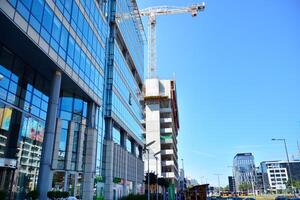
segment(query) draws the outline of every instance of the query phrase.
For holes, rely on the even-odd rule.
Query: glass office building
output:
[[[11,199],[23,199],[29,191],[39,189],[41,199],[46,199],[47,191],[54,190],[67,191],[72,195],[84,199],[102,198],[113,199],[132,193],[142,192],[143,172],[141,126],[142,110],[139,100],[143,85],[144,47],[142,34],[143,28],[139,17],[130,15],[137,12],[136,2],[131,0],[83,0],[2,0],[0,4],[0,161],[0,190],[6,190]]]
[[[249,188],[248,189],[250,190],[254,184],[256,179],[256,172],[254,160],[254,155],[253,157],[252,153],[237,153],[234,158],[233,161],[233,173],[235,181],[236,190],[239,191],[241,191],[240,185],[245,184],[247,184]]]
[[[142,26],[139,16],[129,16],[137,10],[136,2],[131,0],[108,1],[98,0],[1,0],[0,4],[0,163],[0,190],[6,190],[11,199],[24,199],[27,192],[35,189],[39,190],[41,199],[46,199],[47,192],[51,190],[67,191],[72,195],[83,199],[104,198],[109,200],[132,193],[142,191],[143,170],[141,128],[142,111],[139,100],[143,82],[143,49]]]
[[[104,191],[104,197],[108,200],[117,199],[130,193],[139,193],[143,192],[143,182],[144,176],[142,156],[142,150],[143,146],[141,121],[143,117],[142,109],[140,105],[140,95],[142,90],[144,58],[143,51],[144,47],[142,34],[143,30],[141,20],[137,14],[137,6],[135,1],[129,0],[112,0],[109,8],[110,12],[108,17],[110,26],[107,54],[108,60],[105,71],[105,93],[104,97],[105,101],[104,111],[105,127],[104,154],[104,162],[103,169],[105,182]]]

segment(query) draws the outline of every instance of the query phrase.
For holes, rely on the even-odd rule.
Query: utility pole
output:
[[[150,200],[150,182],[149,167],[150,160],[149,157],[149,149],[148,147],[152,145],[152,144],[156,142],[155,140],[150,142],[149,143],[144,145],[144,149],[143,147],[144,152],[147,152],[148,165],[147,174],[147,180],[148,178],[147,183],[147,187],[148,191],[147,195],[147,199]]]
[[[216,175],[218,178],[218,192],[220,197],[221,193],[220,188],[221,190],[220,181],[220,176],[224,174],[213,174]]]
[[[297,144],[299,156],[300,159],[300,146],[298,140],[297,139]]]
[[[286,139],[285,138],[281,139],[274,139],[273,137],[272,141],[283,141],[284,143],[285,151],[287,159],[288,165],[288,173],[289,171],[288,175],[290,176],[289,178],[291,182],[291,187],[294,194],[295,195],[294,191],[293,182],[292,173],[291,171],[289,157],[286,143]]]

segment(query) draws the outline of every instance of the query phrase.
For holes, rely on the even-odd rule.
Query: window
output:
[[[71,112],[72,111],[73,99],[72,97],[62,97],[61,100],[61,108],[62,110]]]
[[[114,142],[120,145],[121,143],[121,135],[119,130],[114,127],[113,128],[112,132],[113,140]]]
[[[52,36],[57,42],[60,40],[61,23],[57,17],[55,16],[53,21]]]
[[[68,50],[68,54],[72,59],[73,57],[74,53],[74,49],[75,41],[74,40],[70,35],[69,40]]]
[[[29,11],[27,7],[28,7],[28,3],[26,6],[20,1],[19,0],[17,7],[18,12],[23,16],[26,20],[27,21],[29,17]]]
[[[34,17],[35,17],[40,23],[42,19],[43,9],[43,0],[34,0],[33,3],[31,12]]]
[[[64,26],[62,26],[61,33],[60,43],[61,47],[65,50],[67,49],[68,35],[68,33]]]
[[[50,7],[46,5],[45,8],[43,18],[43,23],[42,23],[44,28],[49,32],[47,33],[51,33],[52,23],[53,13]]]
[[[126,148],[128,152],[132,153],[133,149],[132,148],[132,143],[130,139],[126,139]]]
[[[132,97],[130,92],[129,95],[129,105],[132,105]]]
[[[67,129],[61,129],[60,138],[59,150],[62,151],[66,151],[67,136]]]

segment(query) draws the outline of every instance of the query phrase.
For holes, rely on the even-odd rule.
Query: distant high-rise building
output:
[[[229,190],[231,192],[236,192],[235,179],[233,176],[228,176]]]
[[[253,153],[239,153],[234,157],[233,164],[233,170],[235,181],[236,186],[236,190],[239,191],[241,190],[240,186],[242,185],[240,184],[246,184],[249,186],[255,185],[254,184],[255,180],[255,169],[254,156],[251,154]]]
[[[145,136],[146,144],[150,142],[155,141],[155,143],[150,146],[151,150],[155,153],[160,151],[161,153],[157,155],[158,159],[158,164],[154,157],[150,158],[150,171],[156,171],[156,164],[158,165],[158,176],[163,177],[167,179],[173,184],[177,187],[178,179],[178,167],[177,144],[177,139],[179,124],[175,80],[174,80],[145,79],[145,94],[144,98],[145,104],[145,128],[146,132]],[[147,169],[147,162],[145,162],[145,169]]]
[[[300,179],[300,160],[292,160],[294,161],[290,161],[290,167],[291,171],[289,173],[288,162],[286,161],[265,161],[261,162],[260,167],[261,165],[263,184],[264,192],[272,192],[280,190],[286,189],[286,184],[289,180],[291,175],[293,181],[299,181]]]

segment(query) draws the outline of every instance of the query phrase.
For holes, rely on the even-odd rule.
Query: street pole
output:
[[[220,197],[221,193],[220,188],[221,190],[220,181],[220,175],[223,175],[221,174],[215,174],[218,178],[218,188],[219,192],[218,190],[219,194]]]
[[[219,193],[219,197],[221,195],[221,191],[220,182],[220,178],[218,174],[218,181]]]
[[[297,144],[299,156],[300,158],[300,148],[298,140],[297,139]]]
[[[147,178],[148,176],[147,186],[148,190],[147,199],[150,200],[150,182],[149,167],[149,161],[150,163],[149,154],[149,149],[146,147],[148,147],[154,143],[155,143],[155,140],[152,141],[147,144],[145,144],[143,149],[145,150],[143,151],[147,151],[148,157],[148,163]]]
[[[156,200],[158,200],[158,174],[159,176],[158,167],[158,159],[157,155],[158,155],[162,152],[160,151],[156,153],[155,152],[154,156],[156,160],[156,171],[157,175],[156,184]]]
[[[253,196],[255,196],[255,191],[254,182],[253,171],[255,175],[255,166],[254,169],[252,164],[251,169],[251,178],[250,176],[251,180],[251,183]]]
[[[290,165],[289,157],[286,143],[286,139],[271,139],[274,141],[282,141],[284,142],[286,157],[287,157],[288,169],[289,173],[288,173],[290,177],[291,185],[292,191],[294,194],[295,195],[294,191],[292,175]]]
[[[156,200],[158,200],[158,159],[159,158],[155,157],[156,161],[156,171],[157,175],[156,184]]]
[[[287,156],[288,167],[291,184],[292,190],[294,193],[293,184],[292,174],[291,171],[290,164],[288,152],[286,143],[286,139],[282,140],[284,141],[286,156]]]
[[[148,171],[147,169],[148,173],[147,171],[148,175],[147,173],[148,178],[147,189],[148,187],[148,192],[147,197],[148,195],[148,200],[150,200],[150,182],[149,167],[149,161],[150,163],[149,154],[149,149],[147,149],[148,157]]]

